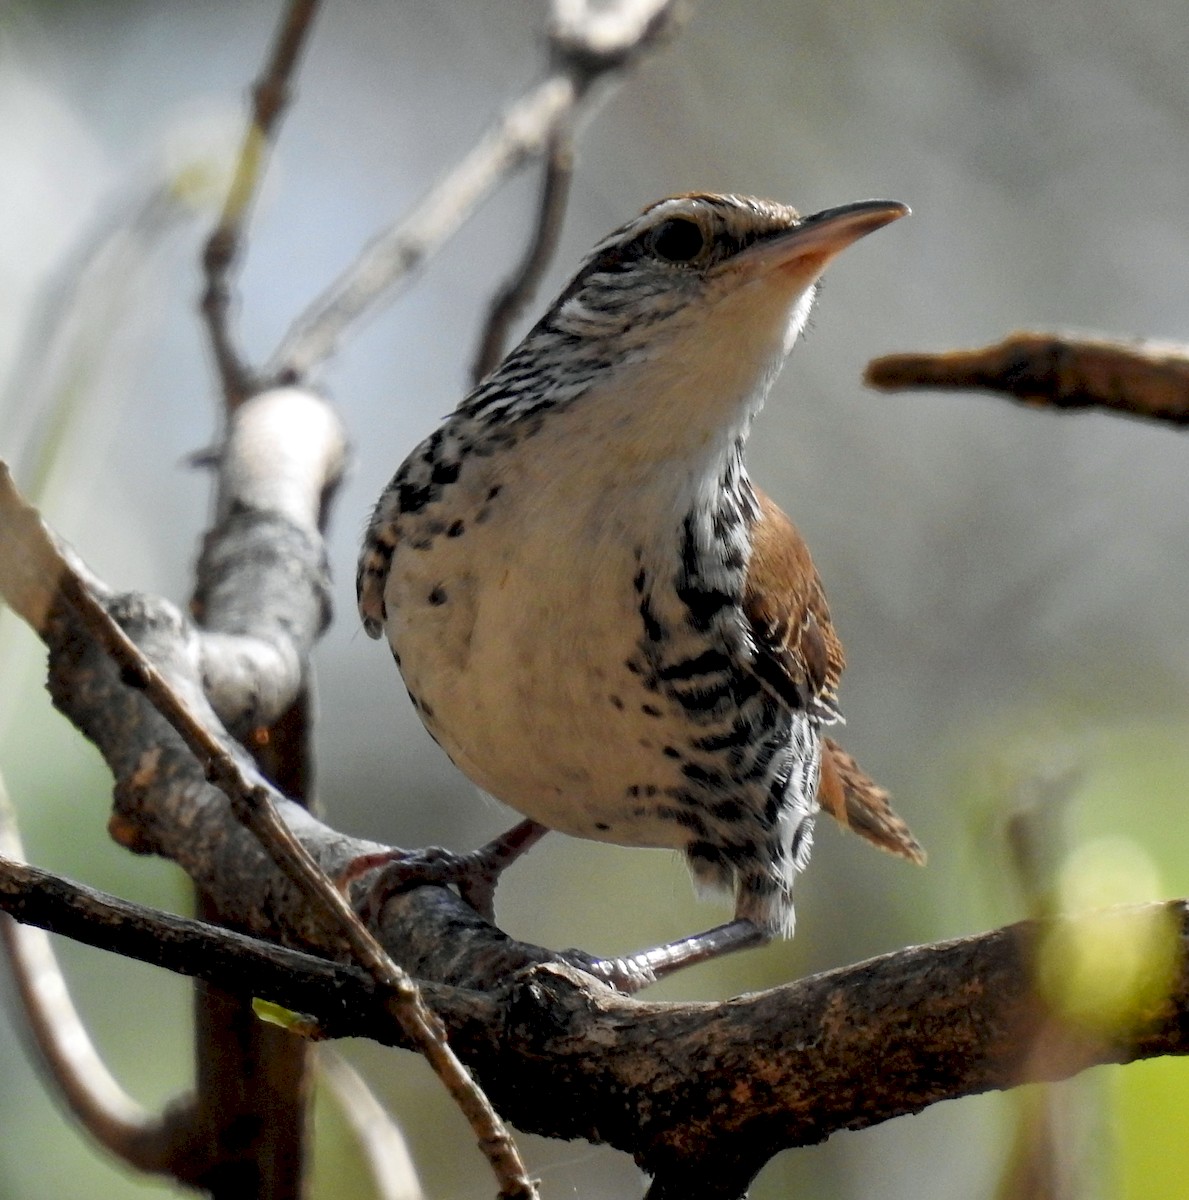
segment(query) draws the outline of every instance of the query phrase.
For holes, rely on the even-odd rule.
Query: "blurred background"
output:
[[[711,999],[1022,917],[1036,904],[1013,871],[1005,828],[1018,807],[1038,804],[1044,883],[1098,903],[1189,894],[1189,836],[1183,816],[1189,707],[1189,479],[1183,435],[1132,421],[1030,412],[993,397],[865,393],[860,372],[872,355],[988,343],[1017,328],[1090,330],[1178,339],[1189,325],[1189,103],[1184,6],[1174,0],[991,0],[723,1],[698,5],[682,36],[617,90],[585,127],[562,247],[527,325],[593,242],[658,196],[689,189],[744,191],[814,209],[875,195],[908,201],[915,215],[848,252],[829,272],[812,331],[779,381],[751,448],[752,473],[800,525],[816,555],[851,662],[842,690],[847,746],[889,789],[931,856],[923,872],[881,855],[824,821],[800,892],[796,940],[690,972],[650,995]],[[251,0],[196,3],[0,3],[0,451],[54,524],[111,585],[187,599],[210,481],[184,462],[217,434],[217,398],[197,311],[199,249],[279,7]],[[251,358],[267,357],[293,318],[378,228],[407,209],[541,71],[544,5],[523,0],[341,0],[321,13],[254,224],[242,282],[242,329]],[[359,632],[351,591],[357,542],[372,503],[400,460],[461,398],[491,292],[520,259],[538,185],[531,170],[498,193],[396,303],[375,315],[324,372],[356,445],[331,532],[338,618],[317,652],[319,803],[336,827],[385,841],[471,847],[504,827],[510,815],[477,795],[421,730],[387,654]],[[1169,1060],[1093,1071],[1058,1090],[969,1098],[777,1158],[757,1180],[756,1199],[1021,1197],[1014,1170],[1043,1109],[1059,1110],[1072,1156],[1069,1197],[1170,1197],[1189,1174],[1189,1150],[1175,1113],[1189,1103],[1189,1063]],[[104,835],[109,781],[96,755],[48,708],[39,643],[5,613],[0,624],[0,764],[34,862],[149,904],[186,906],[186,887],[171,866],[123,854]],[[516,937],[605,953],[633,950],[722,920],[726,909],[696,903],[676,857],[551,838],[508,875],[500,891],[500,923]],[[150,1105],[188,1084],[188,987],[166,974],[65,944],[60,952],[99,1045],[126,1086]],[[0,1200],[66,1195],[123,1198],[162,1190],[100,1157],[45,1097],[10,1022],[0,1024]],[[404,1125],[428,1196],[489,1195],[488,1171],[428,1069],[411,1056],[360,1044],[343,1048]],[[641,1176],[623,1154],[526,1137],[525,1152],[547,1198],[639,1196]],[[316,1196],[367,1195],[354,1150],[329,1103],[319,1107]]]

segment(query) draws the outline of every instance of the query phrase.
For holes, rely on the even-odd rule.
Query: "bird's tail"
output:
[[[891,806],[889,793],[868,777],[852,756],[830,739],[824,739],[818,798],[821,808],[846,828],[850,829],[882,849],[919,865],[924,865],[926,858],[925,852],[906,824],[895,812]]]

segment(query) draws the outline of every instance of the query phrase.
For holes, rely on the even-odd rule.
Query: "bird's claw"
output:
[[[339,886],[344,890],[359,877],[375,869],[379,873],[368,886],[357,906],[361,916],[367,921],[374,921],[386,902],[399,893],[424,885],[455,886],[461,897],[487,921],[494,921],[494,897],[500,869],[480,850],[462,855],[437,846],[414,850],[394,849],[360,857],[352,861],[340,876]]]
[[[547,828],[526,819],[480,848],[462,855],[437,846],[414,850],[392,849],[359,856],[351,861],[338,878],[338,885],[344,893],[361,876],[379,867],[380,871],[357,906],[364,919],[375,918],[386,901],[396,894],[423,885],[454,886],[462,899],[487,921],[494,923],[494,895],[502,872],[545,835]]]
[[[588,974],[592,975],[624,995],[630,996],[657,981],[656,975],[641,957],[600,958],[578,949],[573,948],[560,952],[559,958]]]

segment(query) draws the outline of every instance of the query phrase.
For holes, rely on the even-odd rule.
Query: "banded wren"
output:
[[[835,692],[844,660],[817,572],[793,523],[749,480],[743,457],[749,430],[785,357],[806,325],[820,274],[841,249],[909,212],[895,201],[863,201],[805,217],[780,204],[732,195],[688,194],[659,201],[597,245],[547,313],[508,356],[402,464],[376,505],[361,555],[357,581],[360,613],[370,636],[385,633],[416,709],[431,735],[474,784],[530,818],[490,850],[485,862],[500,867],[550,828],[584,838],[683,851],[697,885],[733,891],[733,922],[627,959],[585,963],[628,991],[687,963],[793,932],[793,878],[807,863],[815,813],[823,806],[883,846],[918,860],[921,852],[881,792],[821,730],[838,719]]]

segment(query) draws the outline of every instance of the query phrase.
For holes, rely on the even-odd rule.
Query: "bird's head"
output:
[[[569,424],[553,426],[563,445],[579,447],[588,458],[600,446],[617,470],[630,460],[649,470],[658,461],[682,457],[696,475],[702,458],[716,459],[746,433],[781,363],[808,318],[817,281],[832,258],[854,241],[909,212],[902,203],[879,200],[863,201],[803,217],[789,206],[733,195],[689,194],[662,200],[597,244],[566,288],[526,338],[461,407],[466,415],[482,413],[489,423],[515,424],[549,410],[569,412]]]
[[[803,217],[791,206],[735,195],[688,194],[659,201],[597,245],[541,323],[542,327],[578,340],[613,346],[619,361],[645,361],[688,345],[712,346],[746,356],[750,345],[762,356],[786,351],[807,320],[817,281],[831,259],[857,239],[908,213],[906,205],[884,200],[862,201]]]

